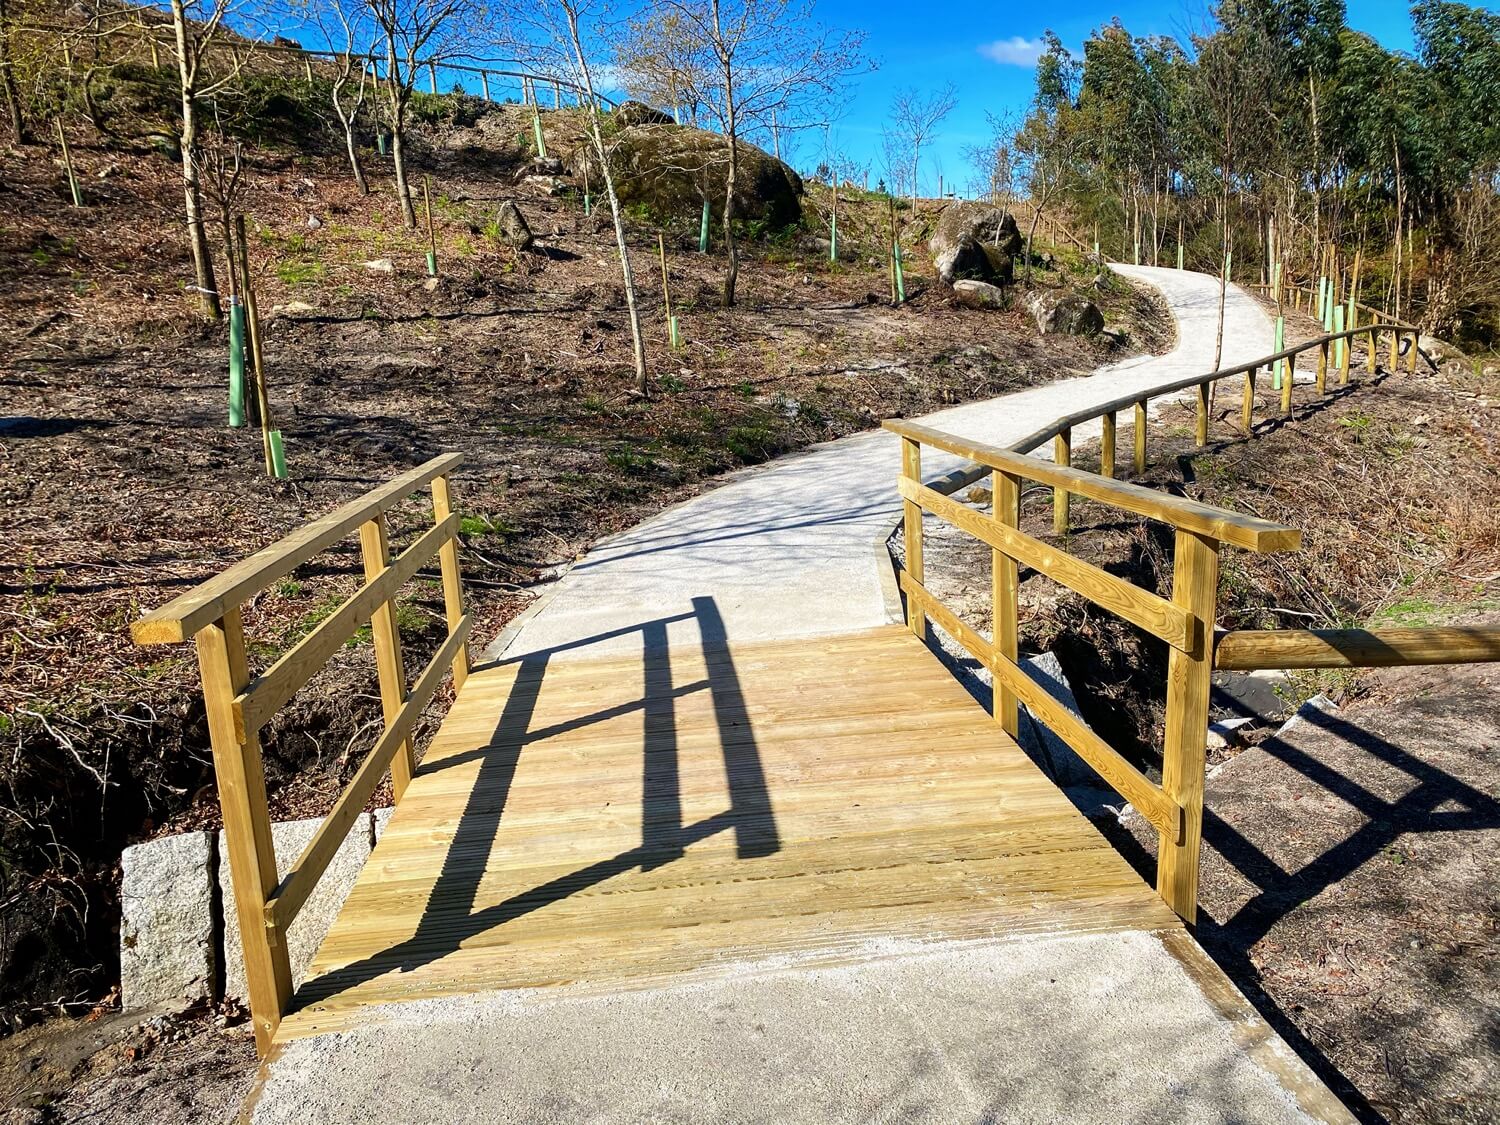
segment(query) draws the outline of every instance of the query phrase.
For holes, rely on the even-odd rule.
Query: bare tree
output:
[[[470,57],[469,44],[483,40],[487,13],[480,0],[365,0],[385,54],[386,71],[385,80],[387,122],[391,135],[393,169],[398,198],[406,227],[416,228],[417,220],[410,190],[406,158],[406,133],[410,106],[421,66],[430,66],[447,59]]]
[[[741,142],[777,114],[782,121],[818,116],[809,109],[824,107],[836,98],[847,76],[864,65],[861,34],[826,30],[814,21],[812,0],[658,0],[645,16],[631,25],[633,40],[650,42],[671,72],[691,84],[692,95],[724,138],[726,177],[722,225],[728,259],[722,294],[723,306],[734,306],[739,262],[736,230]]]
[[[1015,138],[1014,149],[1019,173],[1028,193],[1032,213],[1026,240],[1025,278],[1029,282],[1031,278],[1034,239],[1038,225],[1047,209],[1069,189],[1076,172],[1081,141],[1077,131],[1071,127],[1070,115],[1074,112],[1064,105],[1054,109],[1036,108]]]
[[[217,320],[222,316],[211,253],[204,224],[198,155],[200,100],[228,86],[238,77],[248,51],[253,50],[253,43],[245,42],[243,51],[229,51],[230,65],[217,76],[210,77],[206,64],[208,52],[225,31],[225,20],[235,8],[235,0],[170,0],[174,36],[173,52],[179,73],[182,121],[180,142],[186,225],[200,310],[205,317]]]
[[[930,94],[924,95],[913,89],[899,90],[892,102],[890,112],[890,134],[899,151],[905,153],[910,170],[910,188],[912,209],[915,213],[919,191],[921,150],[935,134],[937,127],[957,105],[957,91],[951,83]]]
[[[371,88],[370,56],[376,52],[377,35],[366,0],[297,0],[305,20],[316,26],[322,39],[336,51],[330,101],[343,131],[347,156],[360,194],[368,195],[370,190],[356,144],[356,128]]]
[[[644,396],[650,389],[636,287],[621,207],[615,187],[613,165],[613,145],[607,141],[601,123],[601,112],[595,84],[596,62],[591,61],[592,45],[586,42],[583,20],[589,15],[589,0],[536,0],[536,17],[530,21],[536,33],[525,49],[535,60],[552,71],[568,74],[574,85],[584,90],[586,118],[586,140],[597,163],[611,213],[632,334],[633,357],[637,392]]]

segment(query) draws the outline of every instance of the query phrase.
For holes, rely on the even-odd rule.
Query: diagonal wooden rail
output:
[[[286,933],[386,772],[390,772],[398,803],[414,773],[412,730],[449,671],[460,688],[469,671],[466,644],[472,621],[464,611],[456,539],[460,519],[454,509],[450,475],[462,460],[457,453],[437,457],[307,525],[132,623],[133,639],[143,645],[195,640],[197,650],[256,1039],[264,1054],[293,993]],[[368,622],[372,625],[385,727],[329,813],[284,878],[280,876],[268,811],[259,740],[261,727]],[[362,544],[365,582],[328,617],[263,672],[250,674],[240,608],[258,593],[357,530]],[[439,561],[447,626],[447,638],[408,687],[394,607],[397,591],[434,557]],[[431,490],[434,526],[392,561],[390,557],[386,513],[423,487]]]

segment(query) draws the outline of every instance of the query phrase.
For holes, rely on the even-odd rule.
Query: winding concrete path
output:
[[[830,442],[745,472],[596,546],[558,582],[547,601],[517,629],[502,636],[490,656],[563,648],[560,656],[639,650],[641,637],[634,627],[646,619],[682,615],[667,643],[693,643],[692,598],[713,598],[732,642],[850,632],[883,624],[888,620],[874,542],[900,507],[894,490],[899,468],[899,439],[881,430]],[[920,420],[971,440],[1007,445],[1076,410],[1213,369],[1218,300],[1218,279],[1173,269],[1117,265],[1116,271],[1160,289],[1178,323],[1177,345],[1166,355],[1135,357],[1081,377],[935,413]],[[1272,325],[1254,299],[1232,285],[1227,300],[1222,367],[1252,359],[1272,351]],[[957,467],[959,460],[927,450],[923,468],[930,478]],[[1076,429],[1075,442],[1097,436],[1098,425]]]

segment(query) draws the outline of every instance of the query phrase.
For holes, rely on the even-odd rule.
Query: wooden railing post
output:
[[[1117,414],[1113,411],[1109,411],[1102,417],[1103,426],[1101,442],[1100,471],[1104,477],[1114,479],[1116,469]]]
[[[258,1052],[264,1057],[292,994],[291,972],[284,934],[267,923],[265,906],[279,879],[267,803],[258,733],[250,730],[242,743],[237,733],[232,702],[249,682],[240,610],[236,608],[200,630],[195,637],[229,866],[242,942],[249,1002]]]
[[[1419,354],[1419,333],[1413,330],[1410,334],[1410,342],[1408,372],[1412,374],[1416,373],[1418,364]]]
[[[1144,474],[1146,468],[1147,438],[1147,399],[1137,400],[1134,408],[1133,457],[1133,467],[1135,475],[1139,476]]]
[[[407,687],[393,598],[381,604],[372,614],[371,625],[384,719],[388,725],[397,717],[406,699]],[[385,515],[380,514],[360,526],[364,573],[367,582],[374,581],[387,567],[389,560],[389,543]],[[414,753],[411,741],[407,738],[396,751],[391,766],[393,793],[396,802],[400,801],[414,773]]]
[[[1014,663],[1018,661],[1018,564],[1013,557],[995,548],[992,552],[992,593],[993,643],[997,653]],[[1013,529],[1019,528],[1020,477],[996,470],[992,474],[992,512],[996,520]],[[1011,737],[1019,737],[1017,698],[1004,677],[992,673],[994,717]]]
[[[1339,385],[1344,386],[1349,383],[1351,366],[1353,337],[1349,336],[1342,339],[1339,343]]]
[[[1189,649],[1170,648],[1161,789],[1182,808],[1181,832],[1174,837],[1163,831],[1159,839],[1157,892],[1188,924],[1195,922],[1205,766],[1205,756],[1213,657],[1212,646],[1215,620],[1219,545],[1216,539],[1182,529],[1176,531],[1172,602],[1190,614],[1198,629]]]
[[[1316,377],[1316,391],[1321,395],[1326,394],[1326,385],[1329,362],[1329,344],[1326,339],[1319,344]]]
[[[447,625],[451,634],[464,617],[464,609],[456,534],[441,547],[439,555]],[[432,481],[434,524],[441,524],[453,510],[453,498],[449,477],[443,474]],[[470,669],[467,649],[466,645],[460,647],[451,667],[456,692],[464,686]]]
[[[1284,365],[1281,392],[1281,415],[1290,417],[1292,411],[1292,392],[1296,369],[1296,357],[1293,356],[1284,361]]]
[[[923,511],[915,501],[905,499],[903,503],[904,541],[906,570],[916,582],[922,583],[924,579],[923,550]],[[913,439],[902,437],[902,475],[913,484],[921,484],[921,445]],[[913,634],[920,639],[926,637],[926,616],[909,598],[907,605],[908,624]]]
[[[1254,401],[1257,375],[1257,369],[1253,367],[1246,371],[1245,376],[1242,404],[1242,429],[1247,436],[1252,432],[1253,424]]]
[[[1200,448],[1208,444],[1208,429],[1211,385],[1207,380],[1197,385],[1196,392],[1195,445]]]
[[[1369,333],[1367,360],[1367,372],[1370,376],[1377,372],[1377,358],[1379,338],[1379,332],[1372,328]]]
[[[1068,533],[1069,523],[1070,493],[1065,489],[1054,486],[1053,491],[1054,521],[1054,535],[1063,536]],[[1054,437],[1054,464],[1066,467],[1071,465],[1071,428],[1064,428]]]
[[[1388,371],[1392,373],[1399,371],[1399,346],[1400,332],[1398,328],[1390,330],[1389,358]]]

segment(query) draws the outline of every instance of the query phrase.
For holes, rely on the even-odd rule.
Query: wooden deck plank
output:
[[[896,626],[843,636],[757,645],[715,645],[627,658],[513,661],[472,672],[317,956],[280,1033],[285,1039],[379,1018],[382,1005],[409,999],[561,984],[628,988],[770,955],[839,959],[874,938],[940,939],[1178,927],[1171,912],[914,636]]]

